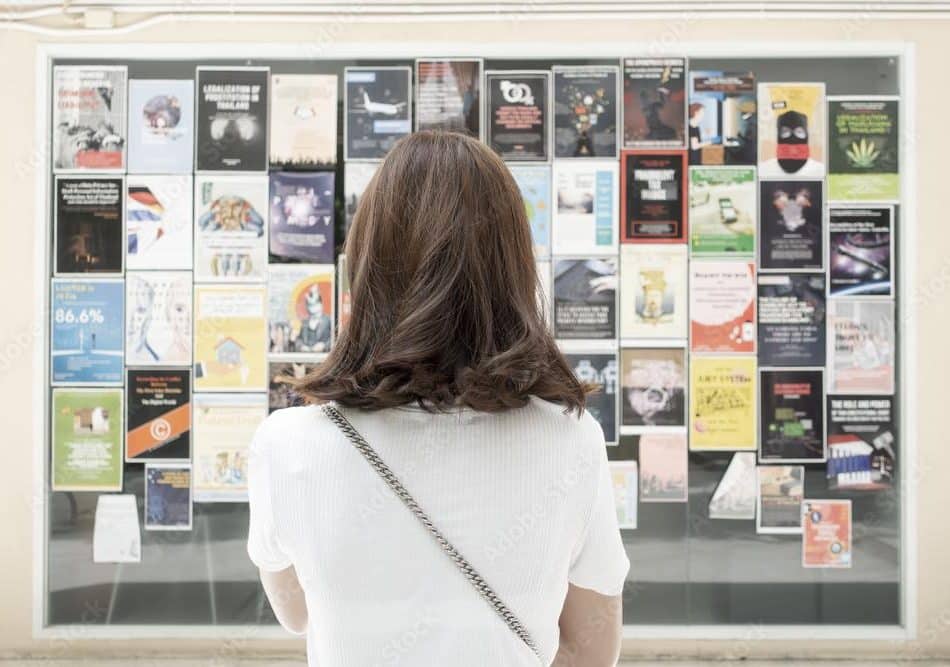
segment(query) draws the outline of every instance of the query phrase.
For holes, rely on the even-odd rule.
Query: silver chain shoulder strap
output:
[[[406,489],[388,466],[342,413],[332,405],[326,404],[321,406],[324,413],[340,430],[391,489],[425,527],[442,549],[481,596],[489,604],[508,626],[528,647],[538,658],[539,662],[543,662],[532,637],[522,623],[484,579],[458,550],[450,543]]]

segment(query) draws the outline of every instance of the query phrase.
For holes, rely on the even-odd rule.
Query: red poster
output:
[[[803,504],[803,540],[802,563],[805,568],[815,568],[852,567],[852,500],[806,500]]]
[[[755,353],[756,341],[755,319],[756,301],[756,280],[754,263],[746,261],[692,261],[690,267],[690,349],[695,352]]]

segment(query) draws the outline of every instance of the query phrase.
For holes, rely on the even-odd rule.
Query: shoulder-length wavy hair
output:
[[[335,401],[343,405],[372,410],[414,404],[433,411],[465,406],[490,413],[525,405],[531,395],[564,405],[566,411],[582,412],[590,386],[577,381],[545,324],[530,230],[522,196],[506,165],[486,145],[456,132],[421,131],[401,140],[392,149],[363,193],[345,244],[352,310],[325,362],[295,385],[297,391],[312,402]]]

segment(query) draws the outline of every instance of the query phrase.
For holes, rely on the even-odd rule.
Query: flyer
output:
[[[621,189],[623,242],[686,243],[687,218],[686,153],[682,151],[623,151],[621,157],[622,184]]]
[[[269,151],[269,162],[271,170],[308,170],[332,168],[336,165],[337,149],[337,76],[325,74],[271,74],[271,93]]]
[[[690,387],[689,394],[690,416],[690,451],[714,450],[719,451],[746,450],[755,452],[757,439],[756,422],[756,357],[694,356],[690,360]]]
[[[895,326],[893,301],[846,299],[830,299],[829,304],[829,321],[831,381],[829,393],[840,394],[893,394],[895,385]]]
[[[759,461],[763,463],[788,462],[812,463],[826,461],[825,439],[824,370],[819,369],[761,369],[759,378],[760,396],[760,416]]]
[[[126,390],[127,424],[125,458],[126,462],[155,461],[189,461],[191,457],[191,378],[189,369],[147,368],[129,368],[127,372]]]
[[[268,306],[269,354],[313,357],[316,353],[327,353],[332,345],[334,330],[334,265],[300,264],[271,264],[269,268],[268,285]]]
[[[510,170],[519,188],[523,198],[534,244],[535,257],[540,260],[549,258],[551,254],[551,233],[552,203],[551,168],[547,165],[522,165],[510,165]]]
[[[57,66],[53,68],[53,171],[62,171],[86,169],[101,171],[115,170],[121,171],[125,169],[126,129],[126,98],[127,70],[125,66],[84,65],[80,66]]]
[[[193,263],[193,178],[189,175],[129,175],[126,182],[126,268],[130,270],[191,270]]]
[[[894,254],[894,206],[858,206],[852,207],[839,205],[829,207],[829,292],[831,296],[880,296],[892,298],[894,294],[893,262],[896,258]]]
[[[564,258],[554,261],[554,328],[555,338],[570,339],[616,339],[617,287],[617,263],[615,258],[599,258]]]
[[[295,390],[293,383],[301,380],[316,369],[320,364],[302,362],[281,361],[269,363],[269,386],[268,391],[269,413],[279,409],[304,405],[308,402]]]
[[[620,305],[620,338],[673,338],[686,339],[688,335],[687,250],[686,245],[633,245],[625,244],[620,247],[621,276]]]
[[[607,254],[616,256],[617,250],[617,234],[619,175],[617,161],[571,161],[561,160],[554,162],[553,176],[557,198],[552,227],[552,251],[554,255],[582,254],[587,255]]]
[[[689,163],[697,165],[755,165],[757,156],[757,137],[756,86],[754,73],[749,72],[691,71],[689,97],[688,114]]]
[[[51,324],[50,339],[52,384],[85,385],[119,385],[123,380],[124,282],[120,279],[97,280],[87,279],[54,279],[51,284]]]
[[[123,269],[124,250],[123,243],[123,213],[124,185],[122,177],[55,177],[55,219],[54,224],[55,274],[121,273]]]
[[[843,395],[827,397],[828,443],[827,479],[830,490],[846,491],[855,490],[878,490],[892,488],[895,480],[895,471],[897,443],[894,398],[889,396],[870,396]]]
[[[345,223],[344,235],[348,235],[351,226],[361,198],[366,188],[378,169],[379,164],[370,162],[349,162],[344,165],[344,205],[346,218]]]
[[[755,167],[697,167],[689,167],[689,231],[691,252],[694,257],[724,255],[755,255],[755,236],[758,219]]]
[[[899,98],[882,96],[850,97],[828,97],[829,125],[829,168],[828,179],[829,201],[897,201],[900,197],[899,156]]]
[[[716,520],[754,520],[756,516],[756,502],[758,494],[758,484],[756,472],[756,454],[752,452],[735,452],[732,457],[726,470],[719,482],[708,505],[709,518]]]
[[[852,563],[852,500],[813,500],[809,499],[804,502],[802,510],[803,518],[802,566],[806,568],[850,568]]]
[[[640,502],[688,502],[688,462],[687,437],[685,433],[671,434],[644,434],[639,437]]]
[[[690,350],[695,352],[755,353],[756,333],[756,279],[754,262],[748,261],[703,260],[690,262]]]
[[[685,347],[623,347],[620,352],[621,366],[622,407],[621,414],[624,433],[648,433],[671,430],[686,430],[686,398],[687,364]]]
[[[759,178],[823,178],[826,171],[825,143],[826,139],[825,83],[758,83],[758,94],[759,136],[758,142]]]
[[[177,365],[190,366],[192,358],[192,273],[185,271],[173,272],[129,271],[126,280],[126,333],[125,362],[129,365]]]
[[[283,259],[330,263],[334,262],[334,214],[335,172],[306,173],[274,172],[270,173],[270,214],[269,227],[270,253]]]
[[[481,114],[483,61],[479,59],[417,59],[415,65],[416,96],[415,107],[417,131],[435,129],[463,132],[476,138],[482,138],[482,123]]]
[[[258,427],[268,414],[268,400],[266,394],[195,394],[194,399],[193,431],[194,435],[193,476],[193,502],[247,502],[247,471],[248,449]]]
[[[53,491],[121,491],[123,478],[123,397],[121,388],[54,388],[52,392],[51,425],[52,448],[51,469]]]
[[[757,465],[758,493],[756,520],[756,529],[758,534],[802,534],[802,512],[804,496],[804,467],[800,465]]]
[[[216,67],[198,67],[196,71],[197,81],[195,167],[196,171],[266,171],[268,167],[267,130],[269,124],[268,111],[268,93],[269,69],[265,67],[220,68]]]
[[[351,293],[349,273],[345,254],[339,254],[337,262],[337,292],[336,296],[337,322],[338,332],[341,332],[349,321],[352,315],[352,297]]]
[[[675,57],[669,58],[623,58],[623,98],[624,148],[654,147],[683,147],[686,139],[685,127],[686,123],[686,59]]]
[[[638,512],[638,463],[634,461],[608,461],[614,492],[614,498],[618,521],[618,526],[621,530],[637,528]]]
[[[192,529],[192,508],[191,489],[192,473],[190,464],[154,464],[150,463],[145,465],[145,530],[171,530],[188,531]]]
[[[241,176],[200,176],[195,177],[195,281],[240,282],[265,280],[268,257],[268,239],[266,231],[266,221],[268,213],[268,179],[266,175]]]
[[[194,143],[194,80],[182,80],[133,79],[129,81],[129,127],[128,172],[139,174],[192,174]]]
[[[554,158],[588,157],[593,158],[617,158],[617,127],[619,111],[619,68],[612,66],[556,66],[552,67],[553,77]]]
[[[565,357],[575,376],[582,382],[589,383],[598,386],[598,391],[587,397],[586,409],[601,425],[606,445],[615,445],[618,441],[618,387],[617,354],[613,352],[592,352],[565,352]]]
[[[826,306],[824,274],[791,273],[787,274],[760,274],[758,278],[758,302],[757,321],[759,362],[764,366],[824,366],[826,362]]]
[[[822,270],[824,257],[823,240],[824,233],[823,216],[822,181],[760,181],[759,269],[763,271],[812,270]]]
[[[135,494],[104,494],[97,496],[93,530],[93,563],[141,563],[141,538]]]
[[[487,71],[486,76],[487,104],[486,110],[487,142],[503,159],[511,161],[549,161],[550,128],[549,95],[551,76],[550,71]]]
[[[265,391],[267,386],[267,325],[265,317],[266,290],[264,286],[244,285],[195,285],[194,391]]]
[[[344,160],[381,160],[398,140],[412,132],[412,101],[411,88],[412,68],[407,66],[380,66],[376,67],[346,67],[344,74],[344,122]]]

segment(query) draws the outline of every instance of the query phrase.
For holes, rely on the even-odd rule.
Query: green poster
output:
[[[54,491],[121,491],[123,466],[123,394],[121,388],[87,389],[53,388],[52,405],[52,487]]]
[[[695,256],[750,256],[754,254],[756,221],[756,171],[754,167],[727,166],[696,166],[689,169],[689,229],[691,253]]]
[[[898,98],[873,97],[845,97],[829,99],[830,130],[829,135],[829,165],[828,184],[830,201],[897,201],[900,194],[899,171],[899,147]]]

